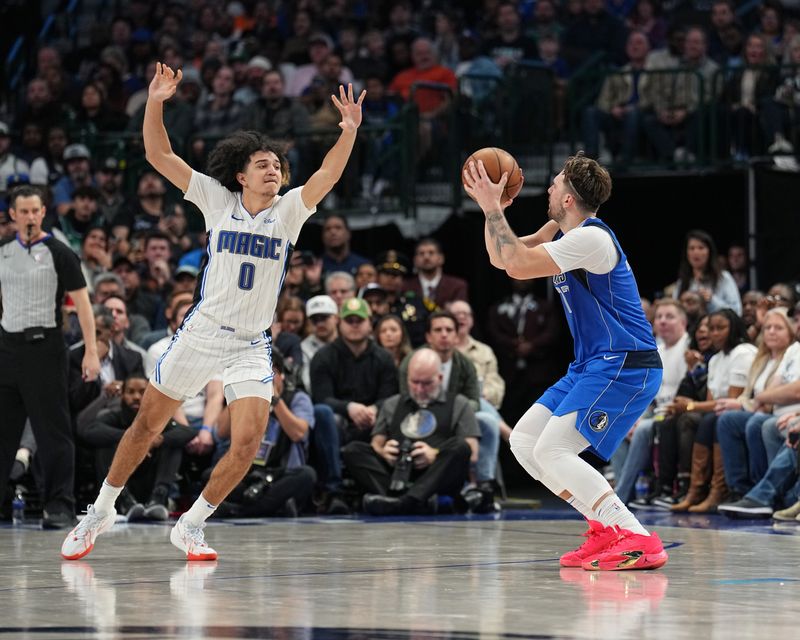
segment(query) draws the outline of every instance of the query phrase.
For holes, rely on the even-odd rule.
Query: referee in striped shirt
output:
[[[45,209],[39,189],[31,186],[20,186],[11,193],[8,211],[17,228],[16,236],[0,241],[0,297],[2,301],[2,315],[0,319],[0,414],[4,423],[0,433],[0,505],[5,494],[9,475],[26,421],[29,417],[37,445],[38,467],[41,471],[44,528],[69,528],[76,522],[73,490],[74,480],[75,452],[68,403],[68,363],[66,346],[61,329],[61,308],[64,295],[67,291],[75,303],[86,348],[82,365],[84,380],[95,380],[100,369],[97,351],[94,319],[86,285],[78,258],[69,247],[42,230]]]

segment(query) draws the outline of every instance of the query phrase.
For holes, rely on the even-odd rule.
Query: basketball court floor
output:
[[[539,638],[663,638],[667,639],[800,638],[800,524],[777,527],[764,521],[731,521],[718,516],[652,516],[644,521],[660,533],[671,554],[668,566],[653,572],[593,573],[559,567],[558,555],[579,545],[585,525],[566,510],[542,509],[533,511],[508,511],[500,516],[403,519],[342,518],[211,522],[205,532],[221,558],[215,563],[186,563],[168,542],[169,525],[119,525],[100,538],[92,554],[80,562],[63,562],[58,555],[63,532],[46,532],[28,526],[0,528],[0,602],[2,606],[1,638],[236,638],[389,640]]]

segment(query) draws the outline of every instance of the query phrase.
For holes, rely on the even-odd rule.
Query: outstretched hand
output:
[[[155,74],[149,86],[148,97],[159,102],[163,102],[174,96],[178,84],[182,78],[182,71],[179,69],[176,74],[170,67],[157,61]]]
[[[331,95],[332,101],[341,114],[342,119],[338,125],[345,131],[354,131],[360,126],[362,119],[362,111],[361,106],[366,95],[366,90],[363,89],[356,102],[354,98],[352,83],[349,83],[346,93],[344,86],[340,84],[339,91],[339,99],[335,95]]]

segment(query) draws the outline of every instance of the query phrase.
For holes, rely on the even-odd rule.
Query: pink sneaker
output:
[[[586,570],[593,571],[611,571],[641,569],[656,569],[666,564],[668,556],[658,535],[654,532],[649,535],[636,534],[631,531],[623,529],[618,529],[618,540],[605,550],[584,560],[581,566]]]
[[[593,558],[616,542],[620,536],[617,530],[611,527],[606,527],[597,521],[587,519],[590,528],[582,535],[588,539],[578,548],[561,556],[560,561],[560,565],[564,567],[581,567],[584,561]]]

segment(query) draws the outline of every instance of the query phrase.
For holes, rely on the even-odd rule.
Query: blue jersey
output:
[[[608,354],[655,350],[656,346],[651,325],[645,317],[634,275],[616,237],[606,224],[593,217],[586,220],[584,224],[599,226],[609,234],[619,255],[618,263],[610,272],[603,274],[592,274],[582,268],[553,276],[553,283],[561,298],[574,343],[575,363],[580,364],[604,354]],[[553,240],[558,240],[563,234],[560,230]]]

